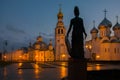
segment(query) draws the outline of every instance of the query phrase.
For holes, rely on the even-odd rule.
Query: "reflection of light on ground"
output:
[[[66,68],[65,67],[61,67],[60,70],[61,70],[60,73],[61,78],[65,77],[67,73],[66,72]]]
[[[18,69],[18,73],[19,75],[23,74],[23,70],[22,69]]]
[[[3,72],[4,76],[7,76],[7,71],[6,67],[4,67]]]
[[[62,78],[66,76],[68,75],[66,75],[67,73],[67,68],[64,67],[65,65],[64,61],[62,64],[61,62],[62,67],[60,69],[60,77]]]
[[[101,65],[100,64],[96,64],[96,70],[101,70]]]
[[[87,69],[87,71],[89,71],[93,70],[93,67],[88,66]]]
[[[101,70],[101,65],[99,64],[88,64],[87,69],[88,71],[97,70]]]
[[[18,66],[21,67],[23,63],[19,62],[21,63],[18,63]]]
[[[38,64],[35,64],[35,69],[39,68]]]
[[[40,70],[38,64],[35,64],[34,67],[35,67],[34,71],[35,75],[35,78],[38,79],[39,77]]]
[[[64,66],[66,65],[65,62],[62,62],[61,65]]]

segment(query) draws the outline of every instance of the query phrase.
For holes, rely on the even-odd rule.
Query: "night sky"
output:
[[[54,41],[54,30],[56,26],[57,20],[57,15],[59,11],[60,6],[59,6],[61,3],[61,8],[64,15],[64,19],[63,19],[66,29],[68,29],[69,25],[70,19],[74,17],[73,11],[74,7],[74,6],[78,6],[80,10],[80,17],[82,17],[84,21],[85,28],[88,35],[87,40],[90,39],[90,35],[89,31],[93,28],[93,20],[95,20],[95,26],[97,27],[99,24],[104,18],[104,11],[106,8],[107,12],[107,19],[111,21],[114,26],[116,22],[116,16],[118,16],[120,17],[120,0],[0,0],[0,50],[4,49],[3,48],[4,41],[7,40],[9,46],[8,47],[8,48],[15,47],[27,46],[31,40],[33,44],[36,38],[39,34],[45,38],[43,39],[47,42],[50,40],[48,39],[53,39]],[[120,18],[119,20],[120,23]]]

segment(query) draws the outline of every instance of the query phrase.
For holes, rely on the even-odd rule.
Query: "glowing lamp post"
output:
[[[19,59],[21,62],[22,60],[22,56],[20,54]]]
[[[4,61],[6,61],[6,57],[7,58],[4,54]]]

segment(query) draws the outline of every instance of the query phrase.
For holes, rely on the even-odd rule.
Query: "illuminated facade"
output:
[[[65,42],[66,28],[65,29],[64,24],[62,20],[63,20],[63,12],[62,14],[61,10],[60,8],[58,15],[57,14],[58,20],[58,21],[56,25],[55,32],[55,56],[56,60],[61,60],[59,61],[68,60],[68,55],[66,46]]]
[[[29,57],[28,53],[27,52],[24,48],[20,48],[22,49],[18,49],[11,52],[5,53],[2,55],[2,60],[7,61],[28,61]],[[27,48],[26,47],[26,49],[27,49]]]
[[[54,61],[54,50],[52,44],[52,43],[51,39],[48,45],[44,42],[43,41],[41,36],[38,36],[36,41],[32,46],[31,43],[28,49],[29,59],[31,61]]]
[[[98,25],[98,29],[95,28],[95,24],[92,30],[90,31],[91,35],[91,40],[87,41],[86,42],[85,44],[87,57],[93,60],[120,60],[120,24],[118,22],[118,18],[117,16],[117,21],[115,25],[113,27],[112,24],[106,17],[106,13],[105,12],[105,17],[102,22]],[[114,34],[112,36],[111,31],[111,27],[112,29]]]

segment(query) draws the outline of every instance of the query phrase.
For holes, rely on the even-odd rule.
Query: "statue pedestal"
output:
[[[85,60],[81,59],[83,60],[79,59],[69,59],[68,66],[68,80],[87,80],[87,61],[84,59]]]

